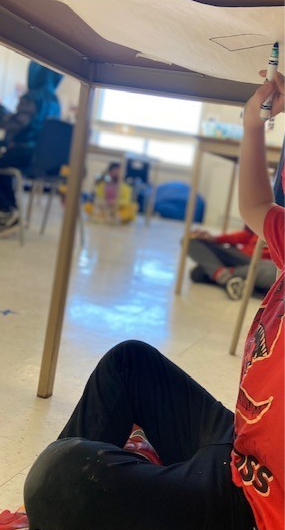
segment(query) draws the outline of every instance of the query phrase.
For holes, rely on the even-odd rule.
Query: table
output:
[[[46,399],[52,395],[59,349],[69,277],[81,185],[94,90],[96,86],[114,87],[150,93],[156,93],[178,97],[228,102],[240,105],[247,101],[257,87],[255,85],[214,78],[173,65],[167,65],[136,57],[136,50],[114,44],[104,39],[92,30],[65,5],[49,0],[1,0],[0,11],[0,42],[13,49],[60,71],[73,76],[81,81],[77,123],[74,132],[71,152],[69,186],[63,223],[58,249],[58,253],[50,306],[37,395]],[[283,6],[283,0],[205,0],[218,6]]]

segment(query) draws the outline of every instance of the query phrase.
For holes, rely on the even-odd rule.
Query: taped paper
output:
[[[62,0],[96,32],[105,39],[131,48],[140,53],[156,60],[160,58],[163,62],[175,64],[197,72],[215,77],[254,83],[260,83],[258,71],[266,68],[272,45],[275,41],[279,41],[280,55],[280,71],[284,72],[284,7],[268,7],[224,8],[207,5],[187,0]]]

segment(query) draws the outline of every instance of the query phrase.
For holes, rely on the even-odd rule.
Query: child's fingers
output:
[[[255,93],[254,97],[256,102],[257,103],[261,105],[265,100],[274,90],[274,84],[271,82],[267,82],[258,88],[258,89]]]
[[[277,88],[278,93],[284,96],[285,90],[285,81],[284,77],[280,72],[276,72],[274,76],[274,82]]]
[[[275,94],[273,99],[272,108],[272,116],[274,116],[282,112],[284,112],[285,108],[284,96],[279,94]]]
[[[277,88],[277,90],[280,94],[284,94],[285,91],[284,86],[285,81],[284,77],[280,72],[276,72],[274,75],[274,79],[273,80]],[[266,78],[267,72],[267,70],[260,70],[259,73],[260,76],[264,78]]]
[[[260,76],[264,78],[266,78],[267,70],[260,70],[259,73]]]

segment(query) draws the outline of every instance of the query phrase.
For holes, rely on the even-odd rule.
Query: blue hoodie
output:
[[[47,118],[60,118],[60,105],[57,97],[55,91],[63,76],[62,75],[32,61],[29,66],[28,75],[28,92],[23,95],[20,100],[15,114],[7,114],[3,118],[1,125],[6,131],[6,144],[8,148],[16,145],[26,147],[33,148],[44,123]]]

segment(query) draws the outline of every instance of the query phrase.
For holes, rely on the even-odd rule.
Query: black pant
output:
[[[0,169],[4,169],[8,167],[14,167],[23,170],[27,168],[31,161],[32,156],[33,152],[33,148],[27,147],[18,147],[16,146],[7,150],[4,155],[0,157]],[[13,177],[10,175],[0,174],[0,210],[2,211],[9,212],[17,207],[15,198]]]
[[[91,376],[86,386],[82,397],[58,440],[52,444],[41,454],[28,475],[25,486],[25,503],[30,523],[30,530],[86,530],[251,530],[254,525],[251,510],[241,490],[235,487],[231,480],[230,459],[233,437],[233,414],[217,401],[185,373],[149,345],[136,341],[128,341],[117,346],[104,356]],[[163,461],[164,466],[158,466],[122,449],[131,431],[133,423],[140,425]]]
[[[235,247],[229,247],[206,240],[193,239],[189,246],[189,255],[203,270],[208,277],[213,280],[216,271],[222,267],[232,268],[235,275],[246,279],[248,272],[251,258],[237,248]],[[255,283],[255,287],[261,290],[269,290],[275,281],[276,277],[276,267],[271,260],[260,260],[257,267]]]

